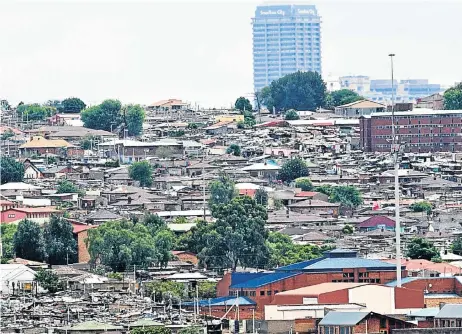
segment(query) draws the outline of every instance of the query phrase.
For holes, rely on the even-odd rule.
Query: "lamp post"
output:
[[[401,287],[401,261],[400,222],[399,183],[399,158],[398,158],[400,147],[399,143],[396,129],[395,110],[394,73],[393,61],[395,54],[391,53],[389,55],[391,63],[391,82],[392,100],[391,111],[392,115],[391,119],[392,123],[392,147],[391,151],[393,156],[394,164],[394,182],[395,204],[395,221],[396,255],[396,265],[397,287]]]

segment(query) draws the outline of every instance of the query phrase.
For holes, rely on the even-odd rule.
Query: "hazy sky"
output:
[[[97,103],[106,98],[118,98],[124,103],[149,103],[166,98],[179,98],[204,106],[228,106],[239,96],[252,93],[252,37],[250,20],[259,1],[243,1],[217,0],[205,2],[191,1],[27,1],[0,0],[0,97],[13,102],[43,102],[49,99],[60,99],[70,96],[78,96],[88,103]],[[368,75],[374,78],[390,78],[388,53],[396,53],[395,75],[398,79],[415,78],[429,78],[431,82],[449,85],[462,80],[462,0],[414,1],[370,0],[361,2],[317,0],[307,3],[316,5],[322,18],[323,77],[356,74]]]

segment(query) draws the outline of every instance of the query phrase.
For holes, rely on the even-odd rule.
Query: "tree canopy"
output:
[[[42,106],[39,104],[22,104],[17,107],[16,111],[19,116],[25,120],[32,121],[44,120],[46,118],[56,114],[57,110],[56,108],[49,106]]]
[[[410,205],[409,208],[415,212],[425,212],[429,215],[432,211],[432,204],[426,201],[419,201],[421,202],[417,202]]]
[[[83,122],[85,127],[93,129],[105,130],[106,131],[111,131],[111,123],[114,129],[122,123],[123,119],[120,111],[122,107],[121,102],[118,100],[109,99],[104,101],[99,105],[93,106],[86,109],[81,112],[81,118]]]
[[[62,217],[52,216],[49,222],[44,225],[44,239],[47,250],[47,262],[52,265],[59,265],[76,262],[77,248],[77,243],[73,235],[73,228],[72,224]]]
[[[356,187],[352,186],[337,186],[332,188],[329,198],[330,202],[339,203],[346,208],[351,210],[356,208],[363,203],[362,195]]]
[[[38,223],[34,222],[30,220],[25,219],[20,221],[18,225],[17,230],[14,236],[14,250],[17,257],[23,258],[28,260],[37,261],[44,261],[47,255],[45,246],[45,242],[42,230]]]
[[[300,119],[299,115],[298,114],[295,110],[291,109],[285,113],[284,118],[286,120],[296,120]]]
[[[148,187],[152,185],[152,181],[153,181],[152,177],[153,169],[152,165],[147,161],[140,161],[132,164],[129,168],[129,174],[130,178],[139,182],[141,187]]]
[[[444,92],[444,108],[448,110],[461,110],[462,108],[462,83],[459,83],[459,84],[455,86],[450,88]]]
[[[347,104],[361,100],[365,99],[364,98],[360,96],[360,95],[353,91],[348,89],[343,89],[339,90],[333,91],[329,93],[328,94],[326,98],[326,104],[327,108],[332,109],[333,109],[338,106],[342,105]]]
[[[143,109],[140,105],[129,105],[124,107],[125,111],[125,118],[127,126],[129,136],[136,136],[140,135],[142,131],[142,127],[145,117],[145,113]]]
[[[314,110],[325,105],[326,93],[326,83],[322,80],[321,75],[316,72],[299,72],[292,73],[272,82],[269,86],[262,89],[261,94],[263,104],[267,106],[270,110],[274,108],[277,110],[287,110],[291,109],[300,110]]]
[[[226,153],[229,154],[231,154],[235,156],[240,156],[241,152],[240,146],[237,144],[231,144],[227,149]]]
[[[213,210],[216,205],[226,204],[230,202],[237,194],[237,192],[235,188],[234,183],[226,174],[222,173],[219,176],[218,180],[214,181],[210,183],[210,192],[209,207]]]
[[[440,253],[433,243],[423,238],[416,237],[411,240],[408,245],[407,249],[406,256],[412,259],[422,259],[431,260],[440,257]]]
[[[313,190],[313,186],[311,181],[309,178],[305,177],[302,177],[295,179],[295,187],[297,188],[301,188],[302,191],[309,191]]]
[[[86,108],[86,104],[79,98],[75,97],[70,97],[65,99],[64,99],[61,104],[61,111],[64,113],[80,113],[82,110]]]
[[[261,187],[256,190],[254,198],[257,204],[264,205],[262,206],[267,206],[268,202],[268,192],[262,187]]]
[[[46,270],[45,269],[41,269],[36,273],[35,277],[35,281],[44,289],[48,290],[48,292],[53,293],[54,293],[63,289],[63,285],[61,281],[59,279],[58,275],[51,270],[50,269]]]
[[[230,268],[234,271],[239,264],[245,267],[262,267],[265,263],[267,256],[267,251],[265,243],[267,232],[264,227],[267,217],[266,209],[247,196],[242,197],[236,197],[226,204],[218,205],[212,213],[216,221],[210,225],[210,230],[201,238],[205,238],[204,248],[200,251],[199,256],[208,266],[223,268]]]
[[[65,180],[58,182],[58,185],[56,193],[60,194],[63,193],[78,193],[80,192],[79,188],[70,181],[66,180]]]
[[[309,175],[309,171],[306,162],[302,159],[297,157],[292,159],[287,160],[282,166],[279,172],[279,179],[285,182],[290,182],[296,179],[301,177],[305,177]]]
[[[174,236],[166,227],[165,222],[156,215],[148,214],[138,223],[126,221],[117,221],[107,222],[101,225],[96,229],[92,229],[88,231],[88,235],[87,244],[91,259],[93,263],[100,261],[101,264],[109,266],[114,272],[120,272],[133,265],[141,266],[145,267],[154,264],[161,266],[165,266],[170,259],[174,243]]]
[[[12,259],[14,256],[14,236],[17,230],[18,225],[14,224],[0,224],[1,233],[2,247],[2,253],[3,251],[2,258],[5,259]]]
[[[9,157],[2,156],[0,159],[0,174],[1,184],[12,182],[21,182],[23,181],[25,169],[23,164]]]
[[[451,246],[452,252],[457,255],[462,255],[462,238],[460,237],[458,237],[458,238],[454,240]]]
[[[235,105],[235,109],[242,111],[252,111],[253,108],[251,103],[247,98],[243,97],[240,97],[236,100]]]

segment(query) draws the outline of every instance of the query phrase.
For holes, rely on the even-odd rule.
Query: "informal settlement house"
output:
[[[396,280],[396,265],[376,260],[358,258],[356,251],[336,249],[328,252],[322,257],[278,268],[273,272],[249,273],[227,273],[217,285],[217,296],[236,295],[249,297],[257,303],[257,312],[261,317],[265,305],[273,303],[277,293],[285,291],[327,282],[368,283],[384,284]],[[402,265],[402,276],[406,278],[407,272]]]
[[[61,156],[83,156],[83,150],[71,144],[64,140],[60,139],[54,139],[50,140],[45,138],[41,136],[33,136],[29,141],[23,144],[19,147],[20,155],[26,157],[34,155],[45,155],[50,154]]]

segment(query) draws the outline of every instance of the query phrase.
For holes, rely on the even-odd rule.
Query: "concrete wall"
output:
[[[348,290],[349,300],[350,303],[359,303],[366,304],[369,309],[375,312],[383,314],[389,314],[394,313],[395,306],[394,297],[394,289],[390,287],[386,287],[377,285],[366,285],[353,288]]]

